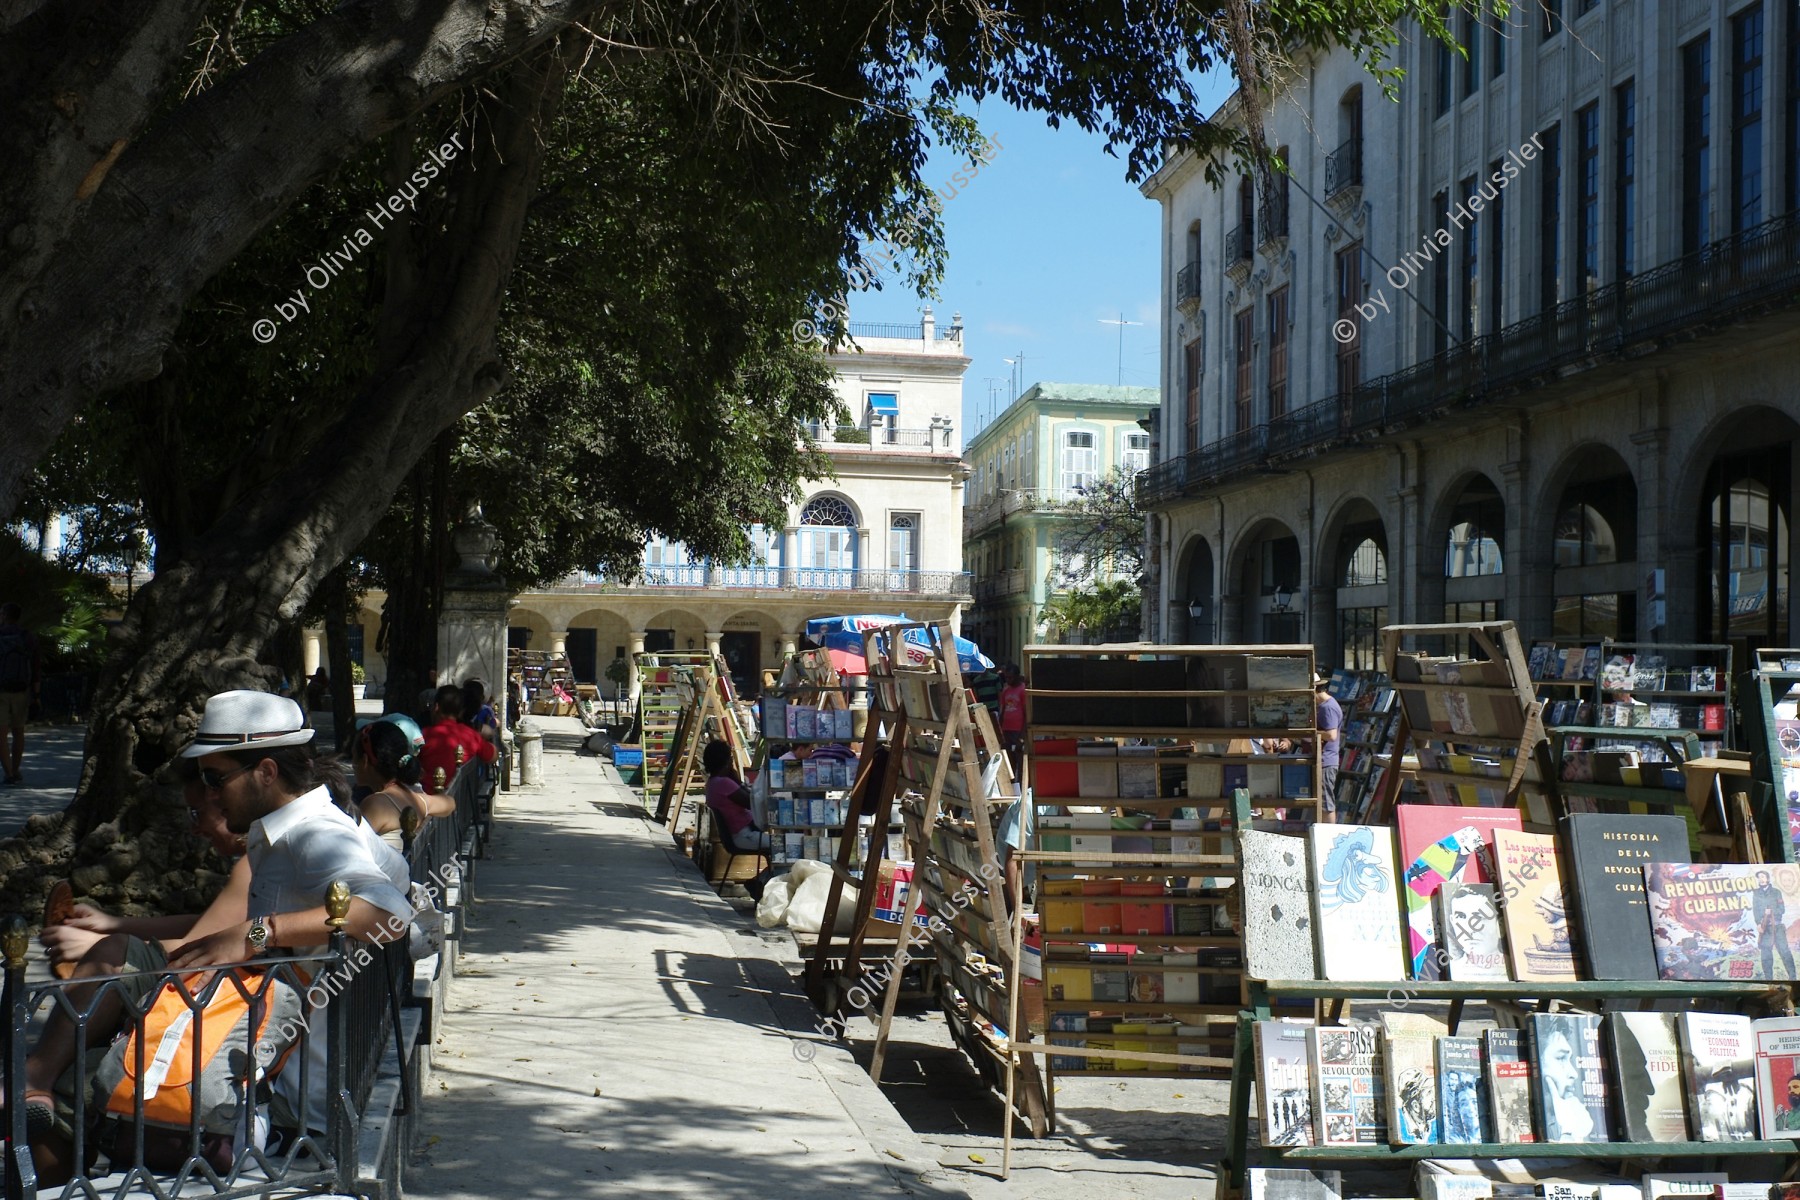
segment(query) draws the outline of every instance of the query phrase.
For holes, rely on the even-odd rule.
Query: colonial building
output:
[[[1586,0],[1514,7],[1507,20],[1458,18],[1465,58],[1407,29],[1396,52],[1405,80],[1391,102],[1346,52],[1299,60],[1269,111],[1266,138],[1290,172],[1212,188],[1191,156],[1170,159],[1143,188],[1162,207],[1164,397],[1156,463],[1140,480],[1140,500],[1155,513],[1155,633],[1163,641],[1315,642],[1324,662],[1369,665],[1382,623],[1505,616],[1531,636],[1574,635],[1789,646],[1800,361],[1795,304],[1800,288],[1800,7],[1757,0]],[[1242,120],[1234,99],[1220,118]]]
[[[513,644],[567,652],[577,678],[613,690],[603,679],[609,662],[649,650],[714,646],[723,652],[741,687],[750,687],[793,648],[808,618],[849,613],[892,613],[959,623],[970,592],[958,532],[965,475],[956,423],[962,409],[962,377],[970,362],[963,352],[961,315],[941,329],[928,308],[917,325],[851,324],[854,343],[829,356],[851,423],[812,431],[830,458],[836,478],[810,481],[782,527],[751,527],[754,561],[739,567],[697,560],[680,544],[658,540],[647,546],[642,575],[630,584],[586,573],[520,596],[512,612]]]
[[[1155,388],[1040,383],[1025,391],[971,441],[964,455],[970,478],[963,511],[963,557],[977,582],[968,620],[969,633],[995,661],[1016,660],[1022,647],[1045,637],[1039,618],[1045,605],[1084,572],[1084,564],[1071,562],[1065,542],[1069,503],[1115,467],[1134,474],[1149,466],[1151,436],[1139,423],[1153,413],[1159,397]]]

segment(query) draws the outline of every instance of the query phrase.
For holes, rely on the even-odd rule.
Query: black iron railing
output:
[[[1328,199],[1351,187],[1362,186],[1362,149],[1360,139],[1353,138],[1344,142],[1327,158],[1325,166],[1325,194]]]
[[[1254,221],[1245,221],[1227,234],[1224,247],[1224,259],[1228,268],[1252,260],[1254,245]]]
[[[1260,199],[1257,211],[1257,233],[1261,243],[1265,244],[1287,236],[1289,232],[1289,204],[1284,177],[1276,177],[1270,192]]]
[[[1237,433],[1151,467],[1137,477],[1140,504],[1160,503],[1235,473],[1397,431],[1509,397],[1569,373],[1657,350],[1662,340],[1705,333],[1768,310],[1789,307],[1800,301],[1800,213],[1788,214],[1638,276],[1593,290],[1489,335],[1460,344],[1432,358],[1289,413],[1265,425]]]
[[[1175,283],[1175,299],[1178,304],[1193,302],[1197,303],[1200,299],[1199,266],[1198,262],[1191,262],[1177,273]]]

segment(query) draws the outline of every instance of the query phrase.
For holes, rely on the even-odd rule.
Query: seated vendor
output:
[[[723,741],[713,740],[704,748],[702,762],[708,776],[705,792],[706,805],[713,811],[721,840],[738,852],[768,854],[771,849],[770,833],[756,828],[750,794],[736,774],[730,746]]]

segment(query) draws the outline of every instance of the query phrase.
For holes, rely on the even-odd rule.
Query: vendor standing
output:
[[[1335,792],[1341,753],[1341,739],[1344,716],[1341,705],[1328,691],[1328,681],[1325,676],[1315,673],[1316,723],[1319,739],[1319,757],[1322,794],[1319,799],[1319,820],[1325,822],[1334,822],[1336,815]]]

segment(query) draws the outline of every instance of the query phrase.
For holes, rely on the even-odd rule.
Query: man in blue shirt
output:
[[[1324,675],[1315,674],[1315,691],[1317,702],[1316,724],[1320,740],[1320,770],[1322,794],[1319,801],[1319,820],[1334,823],[1336,816],[1335,791],[1341,752],[1341,737],[1344,718],[1340,703],[1328,693],[1328,680]]]

